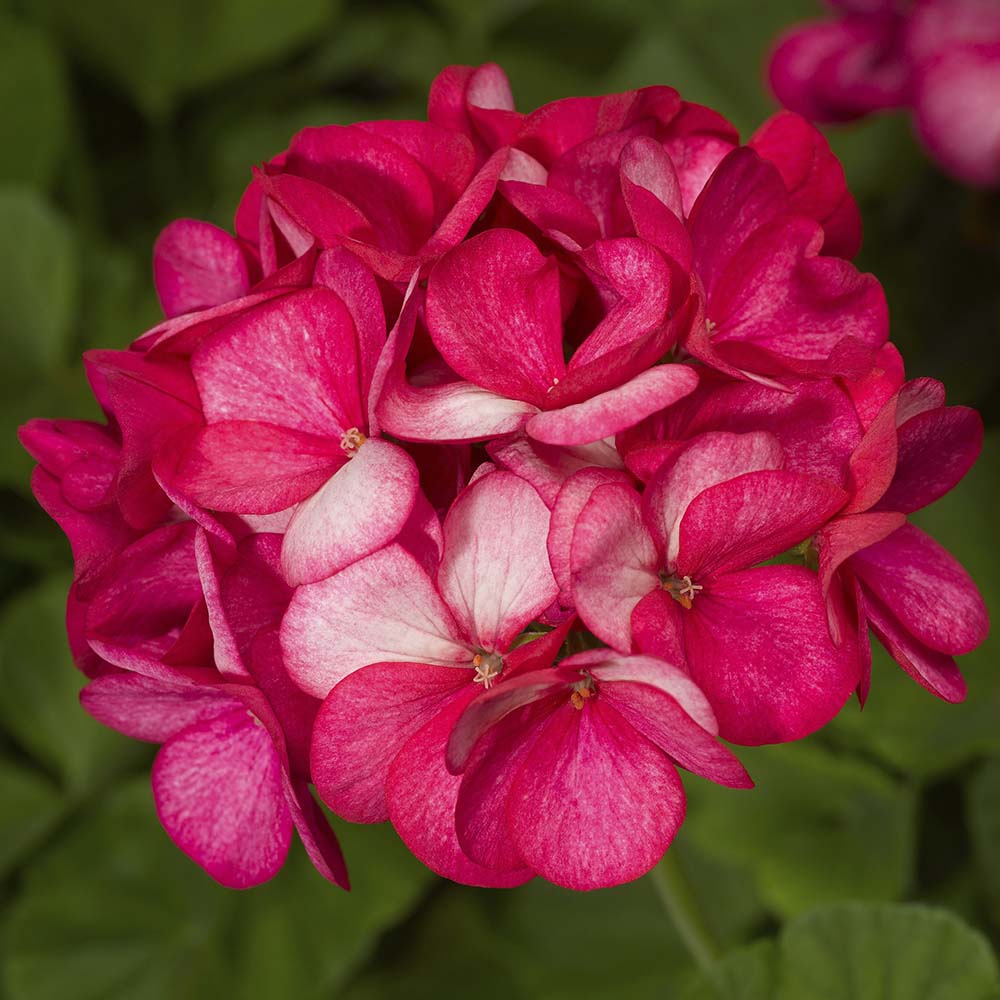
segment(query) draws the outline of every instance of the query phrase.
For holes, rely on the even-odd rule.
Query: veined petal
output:
[[[444,522],[444,551],[437,578],[439,590],[469,640],[484,650],[505,652],[523,628],[558,597],[558,587],[550,569],[545,543],[551,515],[538,494],[528,483],[508,472],[496,471],[473,484],[454,502]]]
[[[783,565],[762,567],[714,576],[684,615],[684,632],[690,673],[714,707],[722,738],[749,745],[797,740],[826,724],[838,712],[859,682],[859,664],[851,643],[835,649],[828,633],[825,609],[815,575],[801,567]]]
[[[458,627],[429,577],[417,560],[398,545],[390,545],[324,580],[297,588],[281,625],[281,643],[289,673],[304,691],[322,699],[337,682],[361,667],[377,662],[420,662],[444,665],[471,662],[470,648],[459,639]]]
[[[550,716],[525,758],[511,786],[507,802],[508,827],[517,850],[531,868],[555,885],[581,890],[617,885],[642,876],[660,860],[684,818],[685,800],[682,785],[672,762],[598,696],[577,711],[568,700]]]
[[[157,814],[173,842],[219,883],[231,888],[244,888],[262,883],[275,875],[285,860],[291,838],[292,818],[284,795],[280,760],[268,731],[243,708],[224,715],[192,725],[167,742],[156,757],[152,777]]]
[[[419,473],[413,460],[398,446],[381,440],[369,439],[360,446],[355,455],[330,478],[315,494],[299,504],[285,533],[281,556],[282,569],[288,584],[295,586],[323,579],[381,548],[397,537],[410,516],[419,493]]]
[[[571,569],[573,600],[580,616],[594,634],[619,651],[627,653],[631,648],[630,616],[635,606],[645,595],[659,587],[658,571],[661,559],[643,521],[639,495],[631,487],[609,483],[595,489],[579,516],[574,532],[571,553]]]

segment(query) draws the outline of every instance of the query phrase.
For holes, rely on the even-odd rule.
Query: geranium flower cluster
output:
[[[1000,116],[997,111],[1000,88],[1000,5],[993,0],[829,0],[834,17],[794,27],[779,40],[770,65],[770,80],[777,98],[788,108],[816,122],[850,121],[885,109],[908,108],[922,143],[944,170],[968,184],[986,187],[1000,186]]]
[[[345,862],[310,786],[338,817],[362,823],[390,820],[415,855],[442,876],[474,885],[513,886],[536,876],[580,890],[636,879],[661,858],[685,815],[680,769],[737,789],[752,783],[728,745],[794,741],[822,726],[869,683],[869,633],[925,688],[950,701],[965,695],[954,657],[980,644],[989,626],[982,600],[961,565],[906,517],[953,488],[977,458],[983,429],[974,410],[946,406],[939,382],[905,379],[878,281],[853,266],[861,225],[839,164],[815,128],[791,113],[777,114],[743,145],[727,120],[663,87],[558,102],[520,114],[499,67],[446,68],[431,88],[428,119],[308,128],[255,173],[236,213],[235,236],[198,220],[171,223],[155,245],[154,277],[167,319],[125,349],[88,353],[85,366],[106,422],[33,420],[21,438],[37,461],[34,493],[70,538],[76,565],[66,619],[90,714],[130,736],[162,744],[152,774],[157,811],[169,836],[220,883],[243,888],[275,875],[295,829],[321,874],[346,887]]]

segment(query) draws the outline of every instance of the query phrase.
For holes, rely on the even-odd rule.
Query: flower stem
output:
[[[696,963],[709,977],[714,979],[714,964],[721,954],[721,948],[698,903],[689,880],[679,860],[676,845],[669,850],[650,874],[661,901],[686,948]]]

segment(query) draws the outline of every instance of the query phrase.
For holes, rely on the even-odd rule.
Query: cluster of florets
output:
[[[966,183],[981,186],[1000,186],[1000,115],[997,110],[1000,91],[1000,4],[994,0],[828,0],[835,17],[794,27],[780,40],[770,66],[771,83],[777,97],[787,107],[814,121],[831,122],[849,121],[892,108],[910,110],[918,134],[925,147],[944,169]]]
[[[321,873],[346,885],[345,863],[310,784],[334,814],[356,823],[390,820],[415,855],[440,874],[464,883],[510,887],[536,875],[581,890],[635,879],[660,859],[682,820],[686,804],[678,767],[736,789],[752,783],[727,745],[793,741],[821,727],[870,682],[869,631],[917,682],[949,701],[965,694],[953,657],[980,644],[989,626],[982,600],[962,567],[906,517],[951,489],[975,461],[983,432],[975,411],[945,405],[940,383],[904,380],[879,282],[853,267],[861,226],[841,169],[819,132],[790,112],[773,117],[744,146],[724,118],[662,86],[599,98],[572,98],[519,114],[498,66],[447,68],[432,86],[428,119],[306,129],[254,175],[236,214],[235,237],[205,222],[178,220],[155,245],[155,280],[167,319],[124,350],[89,353],[86,370],[108,422],[32,421],[21,437],[39,463],[33,485],[39,501],[68,534],[76,561],[67,622],[89,713],[130,736],[162,743],[152,774],[157,812],[174,842],[226,886],[252,886],[279,870],[294,826]]]

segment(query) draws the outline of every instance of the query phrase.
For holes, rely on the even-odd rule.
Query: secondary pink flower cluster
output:
[[[881,110],[909,108],[922,143],[944,169],[966,183],[986,187],[1000,185],[1000,5],[994,0],[828,0],[835,17],[794,27],[780,40],[770,63],[770,80],[776,96],[787,107],[816,122],[850,121]]]
[[[447,68],[432,85],[428,120],[308,128],[255,174],[236,214],[236,236],[192,219],[170,224],[155,246],[155,280],[167,319],[123,350],[87,354],[87,372],[107,422],[32,421],[21,438],[37,461],[35,496],[68,534],[76,561],[67,622],[90,713],[125,734],[163,744],[152,772],[156,807],[170,837],[222,884],[249,887],[279,870],[295,828],[320,872],[346,886],[343,858],[309,785],[337,815],[355,823],[390,820],[417,857],[451,880],[509,887],[536,876],[580,890],[633,880],[658,862],[685,815],[678,767],[737,789],[752,782],[726,745],[796,740],[823,725],[869,683],[869,630],[919,683],[949,701],[965,694],[953,657],[977,646],[989,628],[983,602],[962,567],[906,517],[953,488],[977,458],[983,429],[975,411],[945,405],[940,383],[904,379],[879,282],[853,267],[861,226],[840,166],[815,128],[788,112],[771,119],[744,146],[725,119],[664,87],[559,102],[518,114],[499,67]]]

